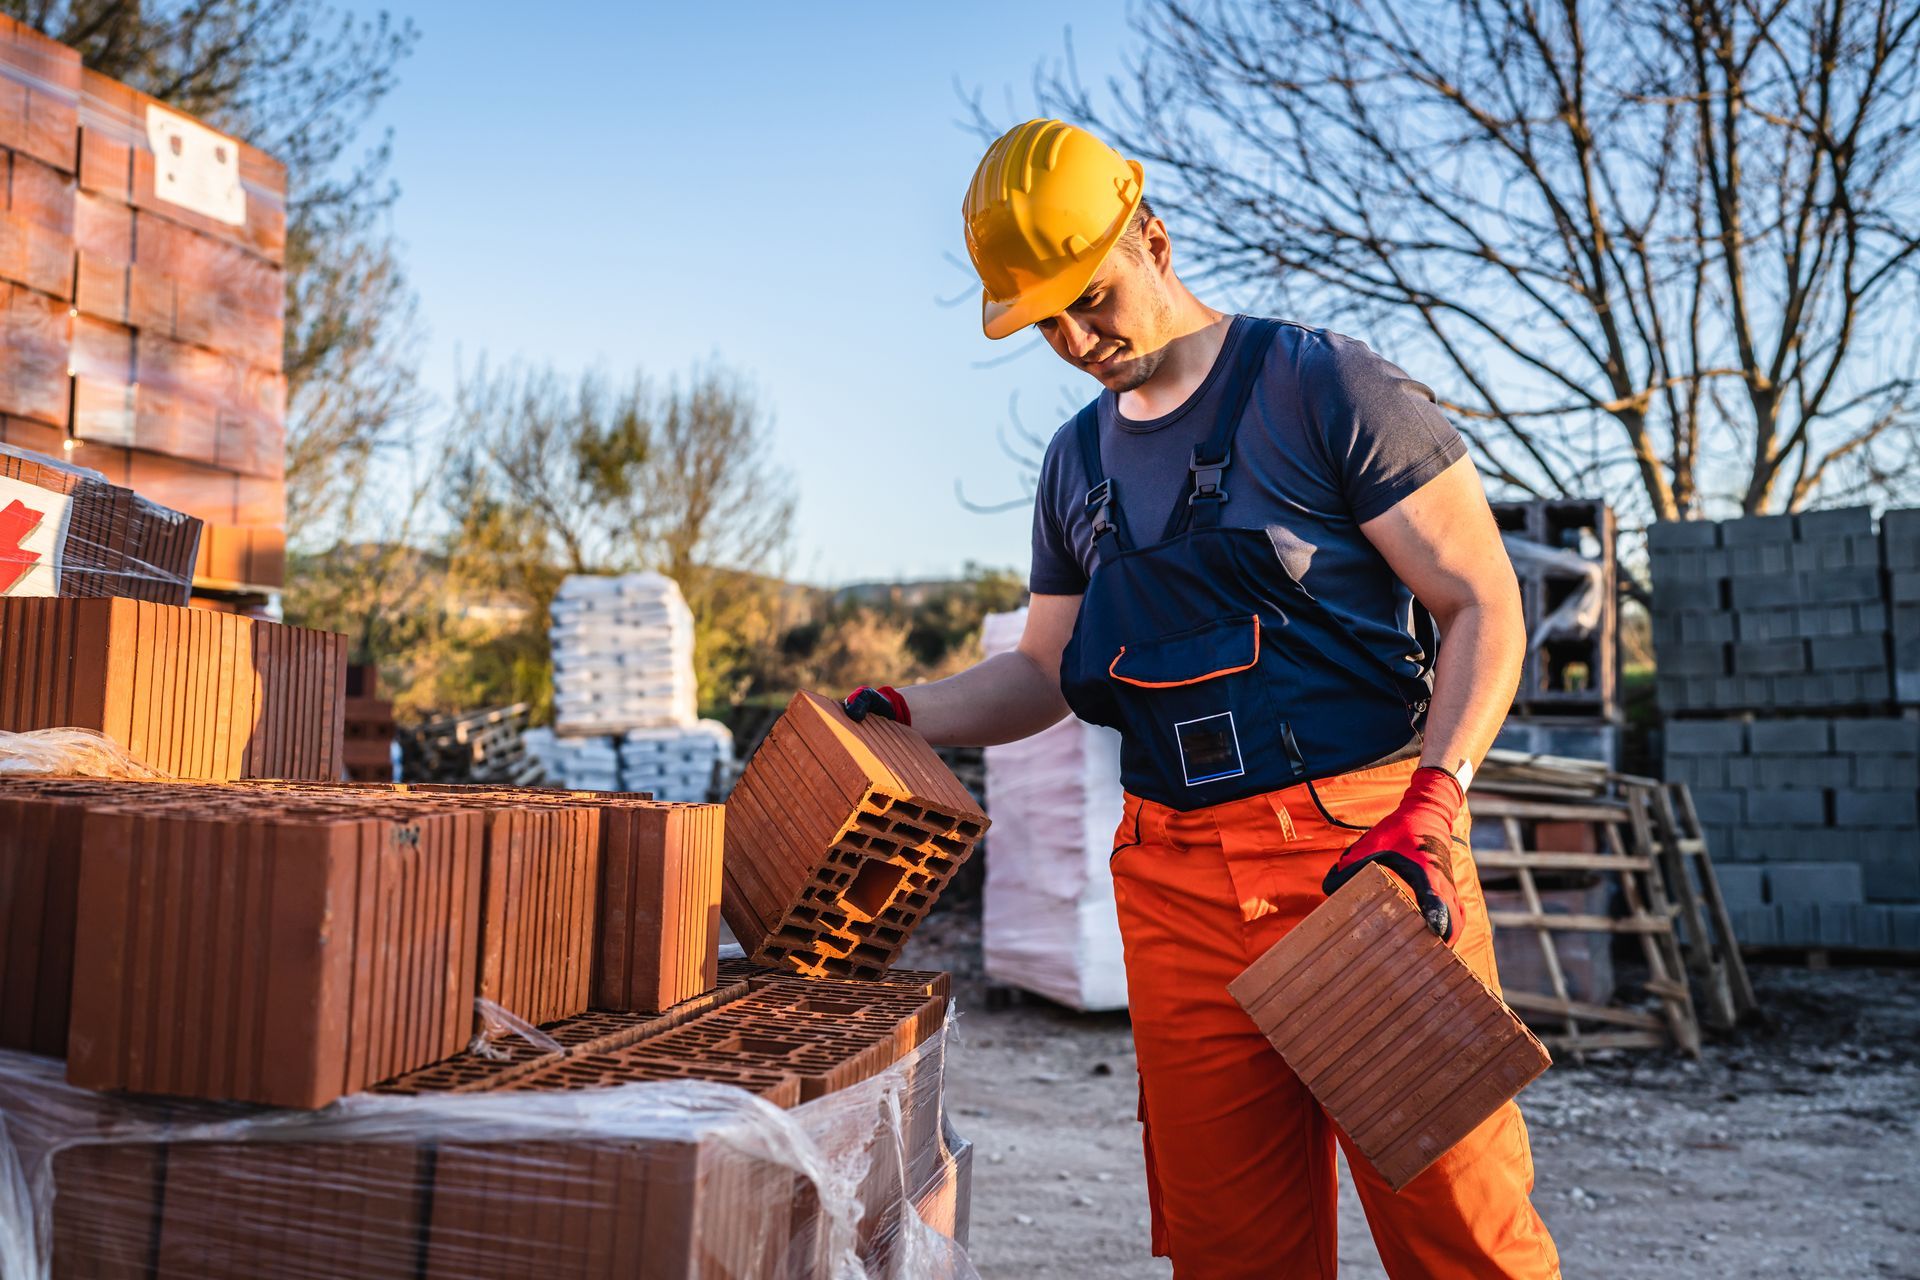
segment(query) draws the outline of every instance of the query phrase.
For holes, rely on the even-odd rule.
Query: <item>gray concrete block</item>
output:
[[[1890,946],[1897,950],[1920,951],[1920,905],[1886,906],[1885,913],[1889,923]]]
[[[1801,588],[1803,599],[1810,603],[1845,603],[1868,602],[1880,599],[1882,595],[1880,575],[1877,569],[1850,569],[1801,576]]]
[[[1892,929],[1887,907],[1877,904],[1859,904],[1850,908],[1853,919],[1853,945],[1861,949],[1884,950],[1892,945]]]
[[[1745,517],[1719,522],[1720,545],[1729,547],[1770,543],[1789,543],[1794,540],[1794,522],[1791,516],[1771,516]]]
[[[1647,544],[1649,549],[1690,548],[1704,548],[1717,546],[1719,542],[1719,527],[1711,521],[1694,520],[1690,521],[1658,521],[1647,528]]]
[[[1798,640],[1775,640],[1763,642],[1739,642],[1733,648],[1733,670],[1736,674],[1765,676],[1801,673],[1808,670],[1808,656],[1805,642]]]
[[[1748,793],[1707,788],[1692,791],[1697,813],[1702,823],[1737,825],[1745,821],[1744,800]]]
[[[1730,548],[1725,551],[1730,576],[1736,584],[1779,576],[1791,576],[1793,569],[1793,547],[1789,544],[1758,544]]]
[[[1726,761],[1721,757],[1668,755],[1664,762],[1663,776],[1669,782],[1685,784],[1692,788],[1724,789],[1728,787]]]
[[[1825,793],[1818,791],[1796,791],[1763,789],[1745,792],[1744,809],[1746,821],[1755,826],[1801,826],[1816,827],[1824,824],[1826,819]],[[1890,794],[1886,793],[1857,793],[1862,794]]]
[[[1817,672],[1886,670],[1890,661],[1889,645],[1884,633],[1816,638],[1810,641],[1812,671]]]
[[[1920,821],[1920,794],[1913,791],[1875,790],[1848,790],[1835,793],[1835,824],[1842,827],[1887,827],[1910,826]]]
[[[1729,670],[1727,652],[1729,646],[1722,644],[1691,644],[1666,647],[1657,651],[1657,670],[1665,674],[1685,676],[1715,676],[1727,674]]]
[[[1887,630],[1889,625],[1888,607],[1884,601],[1864,601],[1855,603],[1852,607],[1854,616],[1853,627],[1860,632],[1869,632]]]
[[[1920,568],[1897,570],[1889,574],[1887,598],[1893,605],[1912,604],[1920,602]]]
[[[1920,852],[1910,849],[1904,853],[1879,848],[1860,860],[1864,895],[1869,901],[1892,902],[1920,902]]]
[[[1774,904],[1777,922],[1777,941],[1779,945],[1794,946],[1820,946],[1817,909],[1813,904],[1804,903]]]
[[[1760,864],[1746,864],[1724,863],[1716,859],[1714,863],[1714,872],[1724,902],[1730,912],[1765,904],[1765,868]]]
[[[1797,790],[1818,792],[1833,788],[1850,786],[1852,757],[1830,755],[1787,755],[1758,757],[1759,787],[1767,789]]]
[[[1759,771],[1757,758],[1750,756],[1732,756],[1724,759],[1725,786],[1735,789],[1745,789],[1758,786]]]
[[[1799,512],[1795,517],[1796,534],[1803,540],[1824,536],[1835,535],[1843,536],[1861,534],[1871,535],[1873,531],[1872,510],[1868,505]]]
[[[1853,567],[1880,569],[1883,565],[1882,544],[1878,533],[1850,534],[1846,539],[1849,561]]]
[[[1663,710],[1670,712],[1697,709],[1689,699],[1686,680],[1680,677],[1664,677],[1656,676],[1656,702]]]
[[[1736,576],[1731,580],[1730,602],[1739,609],[1782,607],[1811,603],[1802,594],[1803,577],[1786,571],[1784,564],[1776,569],[1753,569],[1748,576]],[[1736,573],[1740,567],[1736,555]]]
[[[1719,688],[1721,695],[1719,705],[1729,709],[1747,709],[1772,707],[1778,699],[1775,677],[1756,675],[1740,675],[1727,678],[1720,683]]]
[[[1792,608],[1774,609],[1740,609],[1732,614],[1737,639],[1741,641],[1758,642],[1795,639],[1803,635],[1799,609]]]
[[[1666,749],[1669,753],[1683,755],[1735,755],[1745,751],[1747,722],[1735,719],[1670,720],[1664,727]]]
[[[1677,637],[1680,642],[1689,644],[1700,643],[1724,644],[1736,639],[1735,614],[1725,609],[1710,612],[1683,612],[1672,615],[1677,623]],[[1916,632],[1920,632],[1920,626],[1916,626]]]
[[[1865,900],[1860,866],[1856,863],[1816,862],[1789,863],[1780,862],[1767,865],[1764,872],[1767,901],[1777,905],[1800,903],[1858,903]]]
[[[1833,723],[1835,750],[1848,753],[1914,756],[1920,755],[1920,720],[1900,719],[1885,717],[1835,719]]]
[[[1755,755],[1785,755],[1824,754],[1830,750],[1832,739],[1832,723],[1824,718],[1796,718],[1776,720],[1755,720],[1748,727],[1747,738],[1750,752]]]
[[[1852,762],[1850,786],[1862,790],[1920,790],[1920,766],[1913,757],[1868,753],[1846,757]]]
[[[1814,910],[1817,924],[1817,938],[1820,946],[1850,948],[1857,945],[1855,904],[1839,906],[1822,904]]]
[[[1855,703],[1862,706],[1882,706],[1892,700],[1892,673],[1887,670],[1859,671],[1851,673],[1854,687]]]
[[[1733,914],[1732,921],[1736,938],[1742,943],[1749,946],[1763,947],[1780,945],[1778,912],[1770,906],[1744,908]]]

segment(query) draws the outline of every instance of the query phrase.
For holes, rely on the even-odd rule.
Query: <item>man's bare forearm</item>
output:
[[[1421,763],[1456,771],[1463,761],[1476,768],[1491,746],[1512,705],[1525,653],[1525,633],[1516,595],[1514,600],[1483,601],[1464,607],[1444,623],[1444,637],[1436,664]]]
[[[902,690],[912,715],[912,727],[934,745],[991,745],[1015,741],[1046,729],[1069,713],[1056,676],[1045,672],[1029,655],[1017,650],[996,655],[948,678]]]

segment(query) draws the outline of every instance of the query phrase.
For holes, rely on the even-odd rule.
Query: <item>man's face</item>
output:
[[[1034,324],[1061,358],[1091,375],[1115,393],[1125,393],[1144,385],[1160,367],[1171,328],[1172,303],[1160,258],[1164,256],[1164,233],[1152,222],[1144,237],[1132,237],[1114,248],[1080,299],[1063,312]]]

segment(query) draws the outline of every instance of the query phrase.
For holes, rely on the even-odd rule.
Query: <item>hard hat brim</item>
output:
[[[995,340],[1010,336],[1029,325],[1058,314],[1077,301],[1125,233],[1137,210],[1144,191],[1144,170],[1137,161],[1127,160],[1134,174],[1133,192],[1123,216],[1116,220],[1114,227],[1085,258],[1051,279],[1037,284],[1005,301],[997,301],[982,290],[982,328],[986,337]]]

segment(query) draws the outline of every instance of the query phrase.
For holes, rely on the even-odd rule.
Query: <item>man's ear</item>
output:
[[[1157,215],[1148,219],[1142,230],[1142,242],[1147,256],[1157,272],[1163,275],[1171,275],[1171,243],[1165,224]]]

